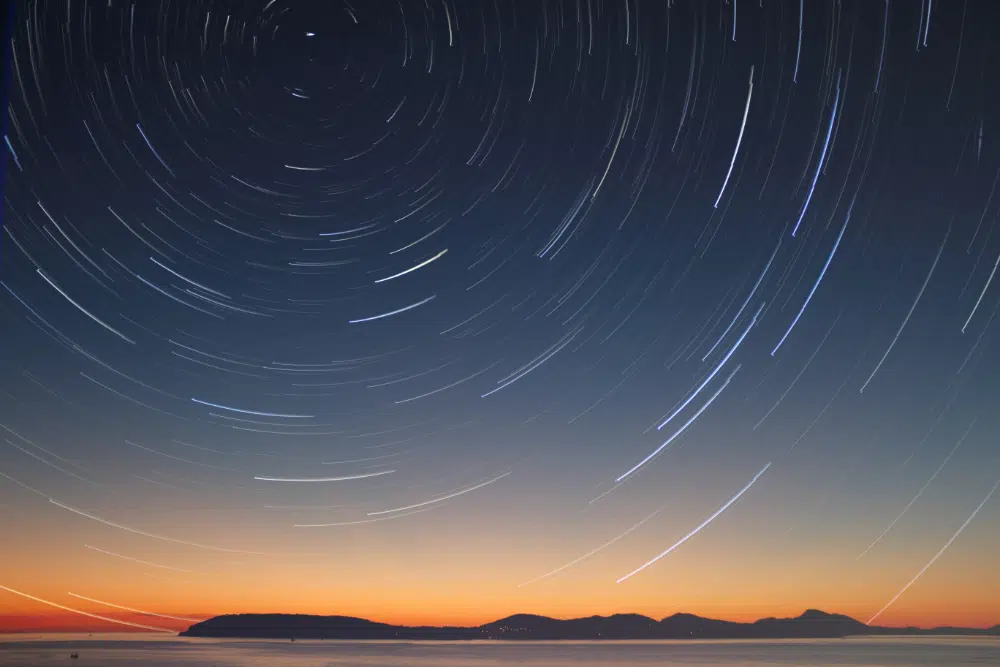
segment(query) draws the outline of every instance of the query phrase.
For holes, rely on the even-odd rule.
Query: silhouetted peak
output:
[[[258,628],[283,627],[293,630],[304,629],[313,629],[318,627],[343,629],[342,630],[381,626],[386,625],[361,618],[345,616],[321,616],[301,614],[228,614],[211,618],[196,624],[191,628],[210,628],[216,631],[227,628],[234,630],[253,630]]]
[[[844,628],[848,626],[864,626],[865,624],[848,616],[840,614],[833,614],[815,609],[808,609],[797,617],[789,618],[781,618],[769,617],[760,619],[754,622],[754,625],[769,626],[785,626],[804,625],[831,628]]]
[[[522,614],[515,614],[484,625],[489,626],[496,626],[500,625],[507,626],[521,626],[554,621],[552,618],[540,615],[520,613]]]
[[[815,609],[808,609],[800,615],[799,620],[818,621],[834,621],[854,623],[859,623],[861,622],[846,615],[830,613]]]
[[[703,617],[688,613],[679,612],[667,617],[661,619],[660,623],[673,622],[689,622],[707,620]]]

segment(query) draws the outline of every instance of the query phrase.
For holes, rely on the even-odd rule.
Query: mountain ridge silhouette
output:
[[[234,614],[217,616],[195,624],[179,634],[188,637],[251,638],[258,639],[425,640],[630,640],[682,639],[787,639],[838,638],[863,635],[964,635],[1000,636],[1000,624],[987,629],[946,627],[930,628],[870,626],[846,615],[808,609],[799,616],[790,618],[762,618],[752,622],[742,622],[713,619],[686,613],[677,613],[659,620],[639,614],[618,614],[567,619],[559,619],[533,614],[515,614],[478,626],[399,626],[356,617],[295,614]]]

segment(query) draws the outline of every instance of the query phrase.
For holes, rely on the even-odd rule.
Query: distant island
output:
[[[765,618],[746,623],[719,620],[680,613],[658,620],[638,614],[620,614],[563,620],[528,614],[518,614],[476,627],[419,627],[397,626],[354,617],[287,614],[240,614],[219,616],[194,624],[179,635],[192,637],[274,639],[399,640],[419,641],[424,640],[652,640],[704,639],[785,639],[842,638],[850,636],[923,635],[959,635],[1000,636],[1000,625],[987,629],[940,627],[931,629],[870,626],[847,616],[809,609],[796,618]]]

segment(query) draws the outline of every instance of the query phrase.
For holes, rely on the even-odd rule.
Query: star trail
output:
[[[690,612],[744,620],[816,607],[896,624],[996,624],[1000,586],[991,567],[1000,553],[998,336],[1000,57],[994,35],[1000,11],[990,0],[945,3],[868,0],[367,0],[74,0],[13,3],[7,36],[0,300],[0,628],[53,608],[83,623],[172,631],[211,614],[260,611],[342,614],[405,622],[483,622],[510,613]]]

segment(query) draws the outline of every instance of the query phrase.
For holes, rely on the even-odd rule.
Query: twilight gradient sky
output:
[[[996,2],[536,0],[157,0],[16,2],[7,45],[4,205],[0,260],[0,628],[128,629],[121,621],[176,630],[210,614],[259,611],[346,614],[404,623],[481,623],[516,611],[568,616],[629,611],[660,617],[679,611],[740,620],[821,608],[883,623],[992,625],[1000,621],[1000,496],[998,308],[1000,121]]]

